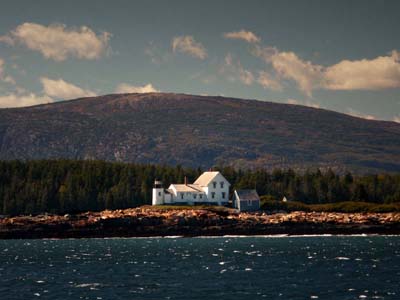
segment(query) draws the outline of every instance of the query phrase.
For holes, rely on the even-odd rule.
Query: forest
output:
[[[46,212],[59,214],[122,208],[135,207],[151,203],[151,189],[155,179],[163,181],[165,188],[171,183],[183,183],[185,175],[191,183],[205,170],[172,166],[108,162],[100,161],[53,160],[17,161],[0,161],[0,215],[37,214]],[[343,202],[366,202],[380,204],[400,203],[400,174],[380,174],[356,176],[350,173],[339,175],[330,170],[323,172],[319,170],[311,170],[299,173],[292,170],[237,170],[231,167],[216,167],[212,170],[219,170],[232,185],[230,190],[245,188],[255,188],[261,197],[269,201],[280,200],[285,197],[289,200],[309,204],[319,204]]]

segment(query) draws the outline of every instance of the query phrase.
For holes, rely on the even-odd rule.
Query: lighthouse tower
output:
[[[153,189],[152,192],[152,205],[160,205],[164,204],[164,190],[162,182],[156,180],[154,183]]]

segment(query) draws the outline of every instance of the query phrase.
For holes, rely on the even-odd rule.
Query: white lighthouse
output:
[[[164,204],[164,190],[162,182],[156,180],[154,183],[152,194],[152,205],[160,205]]]

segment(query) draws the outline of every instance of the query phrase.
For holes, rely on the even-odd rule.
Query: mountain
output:
[[[392,122],[367,120],[331,111],[301,106],[221,97],[163,93],[118,94],[78,99],[24,108],[0,109],[0,160],[21,159],[63,158],[78,159],[98,159],[112,161],[180,165],[206,168],[216,165],[230,165],[242,168],[274,168],[278,167],[300,169],[316,167],[325,168],[330,167],[340,172],[350,170],[360,173],[389,171],[400,172],[400,124]]]

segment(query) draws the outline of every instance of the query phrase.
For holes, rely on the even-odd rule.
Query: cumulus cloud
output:
[[[246,85],[251,85],[253,83],[254,79],[253,73],[248,70],[244,69],[240,67],[239,71],[239,75],[240,81]]]
[[[374,120],[376,119],[373,115],[365,114],[353,109],[349,108],[347,110],[347,114],[348,114],[352,116],[369,120]]]
[[[279,91],[282,90],[282,87],[279,81],[275,79],[274,79],[272,75],[265,71],[260,71],[258,75],[257,81],[263,88],[268,89]]]
[[[49,103],[53,102],[54,100],[50,97],[46,95],[37,95],[33,93],[21,94],[16,93],[12,93],[4,96],[0,96],[0,108],[19,107],[31,106],[40,104]]]
[[[125,83],[122,83],[118,85],[115,91],[117,93],[147,93],[160,92],[156,89],[155,89],[151,83],[141,86],[136,86]]]
[[[343,60],[336,64],[329,66],[323,66],[301,59],[296,53],[281,51],[274,47],[268,47],[262,48],[257,45],[253,51],[253,54],[261,58],[266,63],[272,66],[279,77],[295,81],[299,88],[308,96],[312,96],[312,91],[316,89],[339,90],[377,90],[400,87],[400,53],[394,49],[389,55],[381,56],[372,59],[352,60]]]
[[[239,81],[246,85],[252,85],[255,80],[253,73],[242,66],[240,61],[234,59],[232,54],[230,53],[229,53],[225,56],[224,63],[221,67],[220,66],[219,73],[226,75],[229,81],[236,82],[234,81]]]
[[[24,45],[29,49],[40,52],[45,58],[52,59],[56,61],[63,61],[70,57],[76,57],[82,59],[87,59],[91,60],[99,58],[108,51],[109,47],[108,45],[111,34],[107,32],[102,32],[98,34],[88,27],[84,26],[77,28],[68,28],[62,24],[53,24],[46,26],[34,23],[23,23],[17,27],[7,35],[0,37],[0,41],[13,45],[18,42]]]
[[[323,70],[322,66],[316,65],[308,61],[303,60],[297,56],[294,52],[288,52],[280,51],[276,48],[272,47],[260,48],[262,47],[256,47],[254,54],[264,60],[267,64],[271,64],[273,68],[279,77],[295,81],[301,91],[311,97],[313,89],[314,89],[320,86],[321,77]]]
[[[71,99],[85,97],[89,97],[96,96],[95,92],[85,89],[83,89],[77,86],[67,82],[62,79],[53,79],[42,77],[40,80],[43,86],[43,92],[47,95],[59,99]]]
[[[290,99],[292,98],[288,99],[287,98],[287,102],[288,104],[297,105],[299,104],[299,101],[295,99]]]
[[[320,104],[318,103],[313,102],[309,100],[303,101],[302,101],[295,99],[290,98],[289,100],[288,98],[286,102],[289,104],[296,105],[301,105],[310,107],[315,108],[320,108]]]
[[[194,40],[193,36],[177,36],[179,37],[174,37],[172,41],[172,46],[173,52],[179,52],[187,54],[193,57],[198,58],[204,60],[207,56],[207,51],[203,45],[201,43]]]
[[[363,113],[358,111],[351,108],[348,108],[347,110],[347,114],[352,116],[355,117],[361,118],[369,120],[376,120],[376,117],[372,115]]]
[[[172,56],[170,52],[168,51],[163,51],[166,49],[161,48],[158,46],[153,42],[149,42],[147,46],[144,50],[145,55],[148,56],[153,64],[160,65],[164,63],[166,63],[170,61]]]
[[[0,42],[7,43],[5,44],[13,45],[14,43],[14,41],[12,37],[8,35],[3,35],[5,36],[0,36]]]
[[[4,74],[4,60],[0,58],[0,79]]]
[[[284,78],[294,80],[297,84],[300,90],[304,92],[310,97],[313,89],[319,86],[319,81],[321,77],[321,66],[315,65],[308,61],[301,60],[294,52],[278,52],[270,57],[271,64],[278,74],[280,76]]]
[[[5,64],[4,60],[0,58],[0,81],[2,81],[6,83],[13,84],[15,85],[16,83],[13,77],[8,75],[5,75],[4,68],[4,64]]]
[[[0,97],[0,108],[13,107],[22,107],[54,102],[56,98],[57,99],[71,99],[75,98],[95,96],[96,94],[92,91],[83,89],[77,86],[67,82],[62,79],[50,79],[45,77],[41,77],[40,81],[43,87],[43,91],[40,95],[33,93],[29,93],[24,89],[16,86],[16,92],[5,95]]]
[[[246,31],[242,29],[243,30],[232,32],[224,33],[223,37],[224,36],[227,39],[236,39],[243,40],[249,43],[256,43],[260,42],[260,38],[250,31]]]
[[[325,85],[326,89],[339,90],[376,90],[400,87],[400,53],[396,51],[392,51],[390,55],[386,56],[380,56],[371,60],[365,59],[352,61],[348,60],[344,60],[327,68],[324,73]]]

